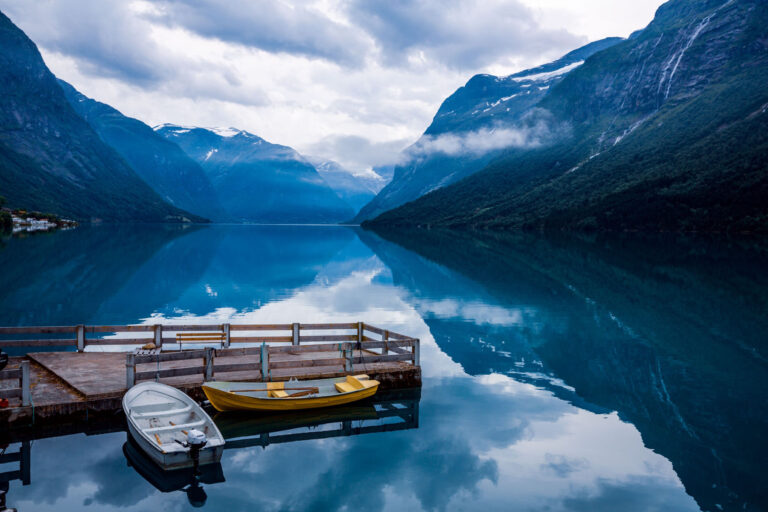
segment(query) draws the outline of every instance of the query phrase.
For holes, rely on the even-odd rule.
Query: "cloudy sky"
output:
[[[0,0],[0,8],[37,43],[50,70],[85,93],[151,125],[168,122],[200,126],[239,127],[274,142],[289,145],[310,156],[337,160],[355,172],[394,161],[398,152],[419,137],[444,99],[476,73],[507,74],[547,62],[583,44],[608,36],[625,36],[648,23],[662,0],[385,0],[132,0]]]

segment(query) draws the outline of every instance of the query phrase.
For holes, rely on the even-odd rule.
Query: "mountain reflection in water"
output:
[[[185,322],[190,323],[253,323],[366,321],[421,338],[424,385],[418,405],[418,428],[394,429],[387,418],[375,420],[387,428],[369,435],[349,435],[372,414],[369,409],[354,411],[358,418],[275,430],[269,418],[234,423],[222,467],[225,482],[204,484],[207,510],[482,510],[764,510],[768,501],[762,467],[768,456],[764,434],[768,429],[768,338],[768,253],[765,243],[746,240],[623,235],[590,238],[423,232],[375,233],[340,227],[213,226],[188,229],[135,226],[87,228],[6,242],[0,250],[0,268],[15,269],[0,274],[0,319],[4,325],[42,325]],[[125,464],[123,432],[103,435],[53,437],[34,441],[31,485],[12,480],[8,504],[24,510],[143,510],[182,506],[187,499],[161,493]]]

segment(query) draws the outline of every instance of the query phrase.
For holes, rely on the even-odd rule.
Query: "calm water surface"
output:
[[[119,510],[188,510],[191,500],[209,510],[488,511],[622,511],[767,510],[768,498],[768,312],[768,248],[754,241],[664,237],[558,238],[428,233],[378,235],[350,228],[316,227],[215,226],[202,228],[98,227],[4,241],[0,251],[0,325],[48,325],[152,323],[256,323],[365,321],[421,338],[424,388],[317,417],[216,417],[230,441],[217,474],[203,475],[204,500],[184,482],[154,481],[140,461],[131,460],[124,432],[44,438],[31,442],[31,483],[12,480],[6,502],[22,511]],[[17,469],[15,462],[0,465],[0,473]],[[7,453],[28,448],[13,442]]]

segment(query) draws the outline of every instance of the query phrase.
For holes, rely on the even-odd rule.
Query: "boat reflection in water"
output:
[[[256,446],[266,447],[271,444],[285,443],[380,432],[386,432],[418,428],[420,389],[378,392],[375,397],[349,405],[315,410],[280,413],[227,412],[214,414],[213,419],[226,441],[224,450],[241,449]],[[203,486],[224,482],[225,478],[221,463],[202,465],[199,469],[187,468],[167,471],[162,469],[144,454],[128,435],[123,450],[128,464],[157,489],[165,493],[183,491],[192,506],[201,507],[206,503],[207,496]]]
[[[220,463],[207,464],[197,468],[190,467],[172,470],[163,470],[145,454],[129,434],[123,447],[123,451],[129,466],[134,468],[142,477],[160,491],[166,493],[178,491],[184,491],[191,505],[197,507],[203,506],[207,500],[207,496],[201,484],[213,484],[225,481],[223,470]]]
[[[242,412],[223,412],[215,414],[214,419],[226,441],[225,450],[259,446],[266,447],[272,444],[392,431],[418,428],[420,389],[411,389],[378,393],[370,399],[343,406],[307,411],[300,411],[272,414],[258,414]]]

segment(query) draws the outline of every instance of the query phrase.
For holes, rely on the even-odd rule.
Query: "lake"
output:
[[[217,417],[230,441],[217,475],[204,475],[198,487],[170,482],[162,493],[131,456],[124,432],[76,434],[11,444],[6,451],[30,450],[30,483],[11,480],[6,504],[22,511],[186,510],[202,504],[207,510],[490,511],[623,511],[768,510],[768,243],[756,240],[663,235],[543,236],[512,234],[421,232],[373,233],[355,228],[314,226],[223,226],[197,227],[151,226],[102,226],[3,240],[0,250],[0,326],[155,323],[170,319],[201,323],[368,322],[422,339],[423,388],[314,418]],[[0,464],[0,473],[14,470],[18,463]]]

